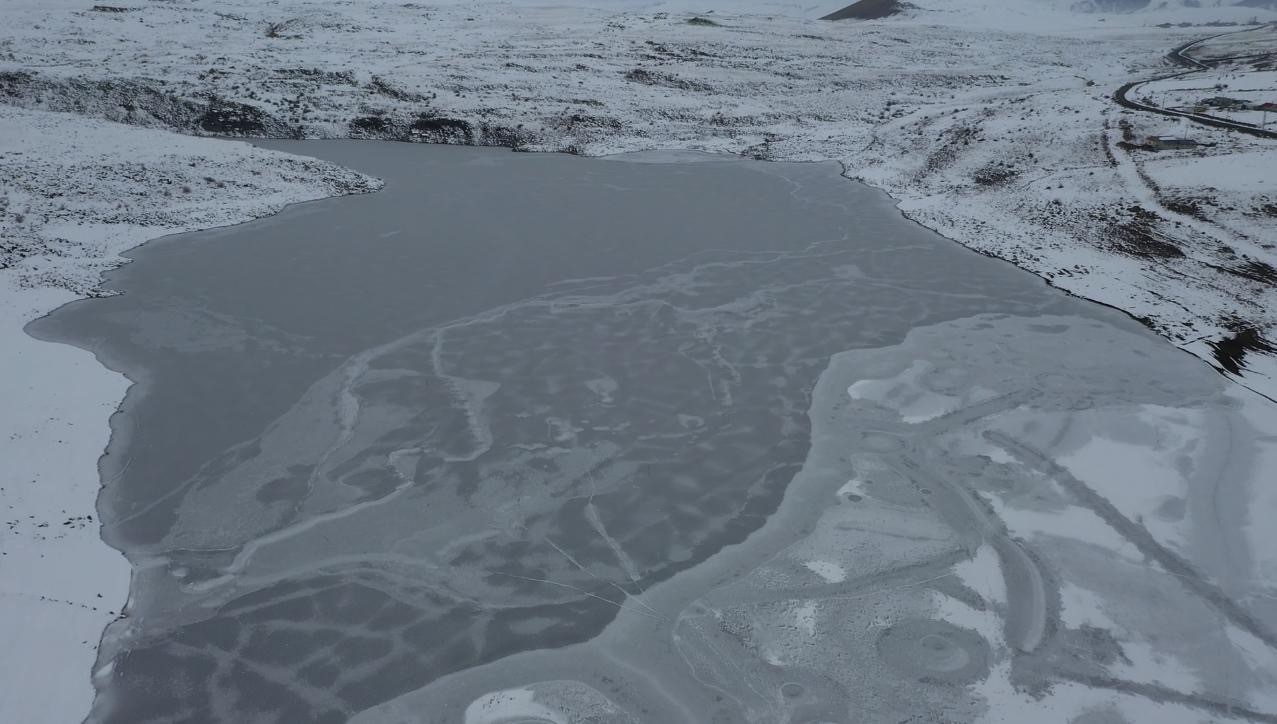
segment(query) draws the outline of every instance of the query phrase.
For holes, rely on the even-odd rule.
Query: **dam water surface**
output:
[[[1236,642],[1271,649],[1273,610],[1258,602],[1245,520],[1254,433],[1216,375],[1120,315],[1068,297],[1009,265],[971,253],[902,218],[885,195],[840,178],[838,165],[767,164],[703,156],[636,155],[607,160],[375,142],[274,142],[263,145],[335,161],[386,179],[383,192],[295,206],[267,220],[148,243],[103,282],[122,295],[73,303],[31,326],[32,334],[84,346],[136,382],[115,419],[99,506],[105,538],[134,564],[131,604],[101,644],[93,722],[733,722],[972,721],[1029,689],[1060,685],[1198,713],[1240,709],[1262,717],[1268,670]],[[1144,664],[1173,659],[1179,688]]]

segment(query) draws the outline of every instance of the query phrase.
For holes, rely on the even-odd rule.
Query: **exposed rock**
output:
[[[301,137],[300,129],[294,128],[270,116],[258,108],[246,104],[228,101],[216,98],[210,98],[206,109],[198,121],[199,128],[205,132],[217,135],[271,137]]]
[[[423,115],[414,122],[411,127],[411,132],[415,140],[431,143],[470,145],[475,145],[474,130],[470,122],[452,118],[427,116]]]
[[[858,0],[858,1],[820,19],[825,20],[833,20],[858,19],[862,20],[883,18],[898,14],[913,6],[898,0]]]

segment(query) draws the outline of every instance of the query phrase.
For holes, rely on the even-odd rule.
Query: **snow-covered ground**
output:
[[[1110,97],[1120,84],[1174,72],[1163,55],[1175,45],[1236,28],[1178,27],[1178,23],[1273,21],[1277,13],[1259,8],[1175,8],[1116,15],[1069,12],[1072,2],[937,0],[883,21],[829,23],[814,19],[838,8],[809,2],[691,2],[447,3],[360,2],[135,0],[117,7],[73,0],[11,1],[0,6],[0,365],[0,458],[7,461],[1,482],[0,583],[0,721],[62,721],[82,715],[91,694],[86,679],[98,633],[123,604],[126,564],[99,542],[93,508],[96,460],[106,441],[106,418],[126,383],[72,348],[36,342],[21,333],[23,323],[94,289],[98,274],[123,250],[160,235],[240,221],[273,212],[286,203],[369,189],[369,180],[329,165],[228,143],[167,133],[379,138],[497,145],[595,155],[643,149],[685,148],[790,160],[837,159],[848,174],[890,191],[907,215],[980,252],[1004,258],[1073,293],[1126,310],[1189,351],[1216,363],[1212,343],[1251,329],[1270,336],[1277,319],[1277,158],[1277,142],[1118,109]],[[1125,125],[1134,134],[1183,133],[1211,146],[1153,154],[1123,145]],[[1202,57],[1275,50],[1265,29],[1203,43]],[[1242,383],[1277,398],[1277,363],[1252,355]]]
[[[239,222],[273,213],[286,204],[372,188],[375,181],[325,163],[256,149],[245,144],[180,136],[68,115],[26,111],[0,105],[0,196],[9,204],[0,226],[0,372],[0,512],[0,649],[0,722],[63,722],[83,719],[93,695],[88,676],[102,630],[122,610],[128,590],[129,564],[100,540],[95,505],[99,482],[96,463],[108,441],[108,420],[129,383],[77,348],[38,341],[22,333],[24,324],[93,290],[102,271],[116,263],[116,255],[156,236]]]
[[[600,7],[537,7],[527,3],[425,4],[370,1],[337,5],[299,0],[267,5],[239,0],[208,7],[192,2],[147,2],[109,13],[60,0],[51,6],[7,7],[0,42],[0,99],[28,108],[63,111],[195,133],[320,137],[364,137],[497,145],[594,155],[653,148],[688,148],[790,160],[838,159],[850,175],[880,186],[898,199],[905,214],[976,250],[1007,259],[1072,292],[1129,311],[1178,344],[1225,338],[1245,328],[1269,331],[1277,319],[1273,284],[1243,270],[1272,267],[1277,225],[1264,168],[1243,178],[1249,190],[1224,196],[1190,224],[1181,204],[1159,192],[1143,168],[1152,156],[1120,147],[1123,120],[1145,133],[1176,131],[1175,120],[1122,110],[1110,100],[1116,86],[1172,72],[1164,53],[1192,39],[1246,28],[1161,27],[1157,24],[1277,17],[1261,8],[1183,8],[1114,15],[1063,12],[1073,4],[1025,2],[999,7],[974,0],[938,1],[881,21],[830,23],[812,18],[830,9],[812,5],[692,4],[594,3]],[[1209,147],[1160,155],[1195,168],[1199,157],[1246,157],[1272,148],[1272,141],[1196,126],[1186,132]],[[1240,185],[1233,163],[1219,163],[1197,181],[1201,188]],[[1267,32],[1245,31],[1245,48],[1266,47]]]

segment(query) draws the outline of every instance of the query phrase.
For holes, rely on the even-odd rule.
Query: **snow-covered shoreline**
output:
[[[1272,143],[1194,127],[1194,137],[1212,144],[1209,167],[1187,151],[1142,156],[1119,147],[1123,119],[1157,132],[1157,122],[1121,112],[1109,99],[1116,84],[1156,74],[1168,49],[1211,30],[1151,27],[1151,19],[1033,14],[986,22],[997,10],[846,24],[819,23],[807,17],[713,14],[709,23],[688,23],[692,13],[493,6],[478,20],[469,6],[369,2],[343,8],[296,0],[267,9],[239,0],[211,12],[195,6],[154,3],[108,13],[65,1],[0,8],[0,189],[7,203],[0,210],[0,382],[0,457],[8,462],[0,496],[5,515],[0,562],[2,721],[65,721],[83,716],[92,695],[87,676],[102,628],[119,612],[127,592],[127,562],[100,541],[94,508],[97,460],[107,441],[107,419],[128,385],[78,349],[35,341],[21,331],[27,322],[93,290],[118,253],[160,236],[233,223],[273,213],[289,203],[372,189],[370,180],[328,164],[171,132],[358,137],[484,144],[595,155],[660,148],[726,152],[779,160],[840,160],[849,175],[888,191],[907,216],[979,252],[1005,259],[1072,293],[1125,310],[1197,356],[1211,360],[1210,342],[1232,333],[1231,319],[1269,330],[1277,320],[1275,287],[1221,271],[1231,258],[1269,263],[1277,219],[1242,212],[1277,200]],[[1114,232],[1173,237],[1180,253],[1149,254],[1111,246]],[[1179,11],[1189,21],[1275,16],[1269,11],[1228,8]],[[1277,396],[1277,365],[1261,357],[1248,383]],[[1202,218],[1163,203],[1207,196],[1223,200]]]
[[[0,493],[6,516],[0,572],[5,584],[0,596],[0,637],[6,652],[0,659],[0,678],[6,683],[0,695],[0,715],[7,721],[72,721],[87,713],[92,696],[88,675],[103,628],[118,614],[128,596],[129,566],[121,555],[101,542],[94,503],[99,485],[96,463],[108,440],[107,420],[127,388],[124,379],[97,364],[90,355],[70,347],[43,343],[23,334],[22,326],[30,320],[76,298],[73,293],[56,290],[16,290],[8,277],[0,290],[0,336],[5,374],[0,375],[0,397],[6,401],[0,452],[6,462],[5,481]]]
[[[690,149],[789,161],[839,160],[850,175],[890,192],[907,216],[977,251],[1006,259],[1071,293],[1125,310],[1164,336],[1213,362],[1209,344],[1250,329],[1270,335],[1277,323],[1277,286],[1252,270],[1276,268],[1277,181],[1267,178],[1275,141],[1204,127],[1181,128],[1166,117],[1122,109],[1111,98],[1118,86],[1175,71],[1165,53],[1193,39],[1248,28],[1240,23],[1277,18],[1277,13],[1259,8],[1175,8],[1104,16],[1064,12],[1050,3],[1002,7],[934,0],[904,16],[865,22],[819,22],[809,9],[777,1],[696,15],[691,4],[581,3],[595,7],[540,7],[534,2],[419,5],[376,0],[339,6],[302,0],[266,7],[240,0],[211,11],[198,5],[154,3],[108,12],[73,9],[63,4],[9,10],[8,36],[0,36],[0,100],[27,108],[65,111],[187,133],[310,138],[368,138],[506,146],[532,151],[565,151],[593,156],[635,150]],[[1126,147],[1126,138],[1186,132],[1202,146],[1154,153]],[[1249,381],[1275,397],[1277,380]],[[1253,34],[1261,47],[1273,30]]]
[[[61,247],[8,257],[0,271],[0,373],[0,460],[5,460],[0,495],[5,524],[0,535],[0,682],[0,722],[75,722],[87,715],[93,694],[89,676],[103,630],[123,609],[128,592],[129,562],[101,540],[95,502],[100,485],[97,462],[109,440],[108,420],[129,387],[126,378],[103,367],[85,350],[36,340],[23,332],[24,325],[62,305],[91,294],[102,271],[118,263],[116,255],[160,236],[240,222],[275,213],[287,204],[375,188],[375,181],[328,164],[211,139],[196,139],[60,114],[24,111],[0,105],[0,186],[18,208],[47,213],[45,191],[65,199],[66,219],[53,229],[64,241]],[[160,177],[182,198],[165,218],[158,218],[152,196],[163,198]],[[3,230],[5,243],[24,240],[10,215]],[[140,183],[137,165],[145,162],[154,176]],[[81,185],[79,196],[70,193],[72,184]],[[128,198],[139,187],[148,195]]]

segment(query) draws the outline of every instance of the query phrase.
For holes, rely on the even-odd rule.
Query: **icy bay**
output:
[[[707,722],[891,722],[913,716],[973,721],[992,710],[1126,718],[1277,720],[1273,545],[1255,511],[1272,510],[1274,493],[1255,483],[1275,470],[1270,410],[1118,313],[1072,299],[1007,264],[978,256],[903,219],[884,195],[840,178],[837,164],[767,164],[714,157],[643,155],[601,160],[478,149],[350,141],[264,144],[331,160],[386,179],[385,191],[297,206],[267,220],[150,243],[104,282],[123,295],[77,302],[30,326],[35,335],[82,345],[137,382],[114,420],[99,506],[105,535],[135,566],[129,613],[106,632],[96,673],[95,721]]]

